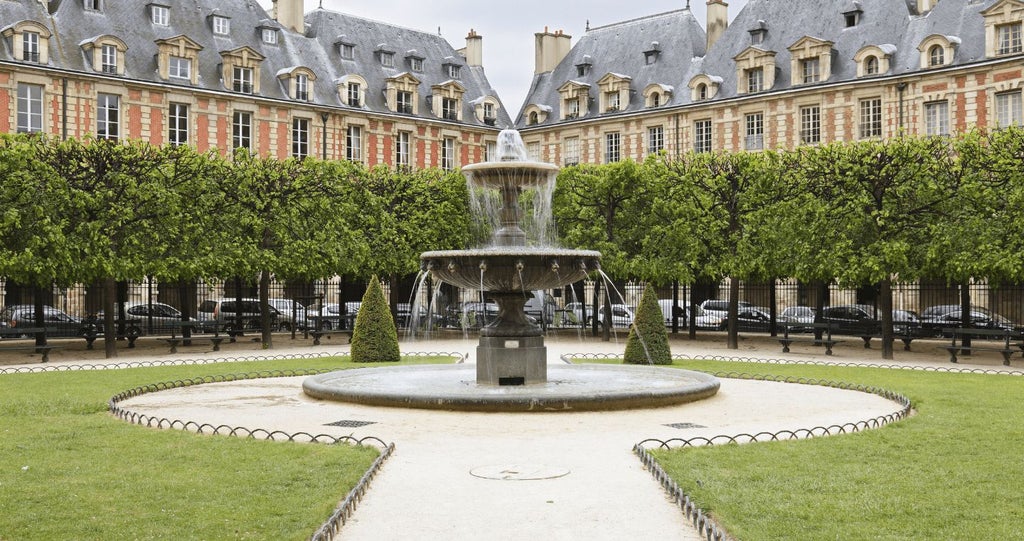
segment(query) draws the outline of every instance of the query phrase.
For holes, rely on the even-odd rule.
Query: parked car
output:
[[[526,303],[524,308],[524,312],[539,322],[543,322],[546,326],[554,322],[557,305],[552,296],[545,291],[539,290],[533,292],[533,297],[529,298]]]
[[[830,324],[832,334],[848,334],[859,335],[864,333],[881,334],[881,322],[876,316],[876,312],[873,306],[859,304],[828,306],[823,309],[821,320]]]
[[[700,305],[703,315],[712,316],[719,318],[723,318],[727,316],[728,310],[729,300],[717,299],[710,299],[702,302]],[[738,303],[738,309],[749,308],[756,308],[753,304],[749,302],[740,300]]]
[[[450,307],[449,322],[457,322],[461,328],[479,328],[487,325],[497,317],[499,310],[498,304],[492,301],[485,302],[470,302],[459,305],[454,305]]]
[[[739,309],[737,313],[738,331],[745,332],[769,332],[771,327],[770,322],[770,313],[767,308],[755,307],[744,307]],[[720,319],[719,330],[727,330],[729,323],[728,317]]]
[[[43,326],[46,330],[47,337],[73,337],[82,335],[83,321],[79,318],[68,314],[51,306],[43,305]],[[8,305],[0,313],[0,327],[5,329],[5,336],[22,337],[17,332],[18,328],[38,328],[35,316],[35,307],[31,305]]]
[[[695,327],[699,329],[719,329],[721,324],[722,319],[712,315],[705,314],[698,305],[696,308],[696,316]],[[661,299],[658,301],[662,312],[666,327],[671,327],[673,318],[673,301],[670,299]],[[680,304],[679,308],[680,312],[678,324],[680,328],[687,328],[693,311],[689,306],[684,307]]]
[[[812,325],[815,319],[815,309],[808,306],[799,306],[794,306],[786,307],[779,316],[778,319],[780,326],[789,326],[791,332],[809,332],[813,329]],[[801,325],[807,325],[805,328]]]
[[[125,302],[124,307],[125,319],[139,319],[138,327],[146,334],[171,334],[172,330],[176,334],[181,334],[182,314],[178,309],[170,305],[162,303]],[[213,329],[209,321],[203,321],[195,318],[188,319],[197,325],[190,331],[194,333],[208,332]],[[97,314],[97,319],[102,322],[104,315],[102,311]]]
[[[278,329],[283,331],[300,330],[304,329],[308,326],[307,317],[307,310],[305,306],[291,299],[283,298],[272,298],[267,300],[271,306],[275,308],[279,314]]]
[[[337,303],[314,304],[308,307],[306,311],[306,316],[309,328],[320,330],[332,330],[341,328],[341,321],[344,319],[346,329],[352,329],[357,314],[362,302],[354,301],[345,302],[345,312],[342,316],[341,305]]]
[[[236,330],[238,318],[241,317],[242,330],[255,330],[261,328],[261,304],[258,298],[243,298],[239,307],[236,299],[214,299],[203,301],[197,309],[198,320],[215,322],[220,329],[226,331]],[[275,307],[269,306],[272,329],[278,329],[281,321],[281,314]]]
[[[410,303],[398,303],[397,309],[398,309],[396,324],[399,330],[410,328],[411,324],[415,324],[420,329],[424,329],[430,326],[430,328],[439,328],[442,324],[445,318],[442,314],[435,312],[429,312],[427,306],[421,304],[417,306],[417,315],[410,323],[410,317],[412,310]]]
[[[942,329],[962,326],[962,308],[958,305],[943,305],[939,307],[931,307],[925,310],[919,322],[923,332],[933,336],[943,336]],[[979,306],[972,306],[969,318],[970,323],[973,328],[1008,330],[1012,331],[1021,330],[1021,327],[1005,317]]]

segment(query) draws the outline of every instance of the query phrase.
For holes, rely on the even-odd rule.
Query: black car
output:
[[[740,307],[737,314],[737,327],[739,332],[770,332],[770,315],[767,309],[755,307]],[[721,320],[718,330],[727,330],[729,323],[728,315]]]
[[[876,311],[872,306],[857,304],[830,306],[823,309],[821,316],[821,321],[830,324],[832,334],[866,335],[876,335],[881,333],[881,322],[876,316]]]
[[[920,320],[922,330],[933,336],[944,336],[942,329],[959,327],[963,326],[961,307],[956,305],[943,305],[939,307],[931,307],[925,311]],[[978,306],[972,306],[969,318],[970,326],[974,328],[1013,331],[1020,330],[1020,326],[1005,317]]]
[[[83,321],[79,318],[68,314],[59,309],[49,306],[43,306],[43,327],[45,328],[47,337],[70,337],[83,336]],[[18,337],[27,336],[18,332],[18,328],[38,328],[35,316],[35,309],[33,305],[10,305],[5,307],[0,312],[0,328],[4,329],[3,335],[7,337]]]

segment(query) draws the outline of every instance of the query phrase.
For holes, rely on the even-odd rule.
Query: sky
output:
[[[465,46],[465,38],[471,29],[483,37],[483,64],[486,76],[513,119],[522,105],[532,79],[534,67],[534,34],[544,31],[546,26],[550,31],[562,30],[573,37],[573,46],[588,26],[595,27],[685,8],[687,0],[648,0],[635,4],[618,0],[515,0],[508,3],[473,0],[392,0],[305,0],[305,12],[316,10],[322,1],[323,8],[427,32],[439,32],[456,50]],[[693,0],[691,8],[700,24],[705,25],[706,0]],[[748,0],[728,0],[730,22]],[[270,13],[272,0],[258,0]]]

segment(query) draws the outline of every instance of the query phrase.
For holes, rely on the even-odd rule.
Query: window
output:
[[[764,73],[763,68],[759,67],[746,70],[745,72],[747,85],[747,93],[752,93],[762,91],[764,86]]]
[[[930,136],[938,136],[949,135],[948,103],[946,101],[924,103],[925,111],[925,135]]]
[[[864,71],[865,75],[875,75],[879,73],[879,62],[877,57],[873,56],[868,56],[864,62]]]
[[[153,24],[164,26],[169,26],[169,8],[165,6],[151,5],[151,19]]]
[[[355,46],[351,44],[341,44],[340,53],[342,58],[348,60],[352,60],[354,57],[354,50]]]
[[[484,161],[492,161],[496,155],[497,149],[497,145],[495,141],[487,141],[485,145],[484,154]]]
[[[168,118],[169,129],[168,140],[172,146],[176,146],[183,145],[188,143],[188,105],[176,103],[171,103],[169,107]]]
[[[252,126],[252,122],[251,113],[247,112],[235,112],[233,116],[233,136],[232,143],[234,149],[242,148],[251,150],[252,146],[252,134],[251,130]]]
[[[483,102],[483,119],[485,124],[492,126],[496,124],[496,113],[494,104],[490,102]]]
[[[362,134],[360,126],[348,126],[346,132],[346,159],[352,162],[362,162]]]
[[[397,99],[396,108],[396,112],[407,114],[413,114],[413,102],[412,104],[413,97],[412,92],[406,91],[399,91],[396,93]]]
[[[360,107],[360,84],[355,82],[349,82],[347,86],[347,104],[352,107]]]
[[[539,114],[535,111],[531,111],[528,116],[527,124],[530,125],[534,125],[538,123],[539,123]]]
[[[303,118],[294,118],[292,124],[292,156],[301,159],[309,156],[309,119]]]
[[[117,46],[110,44],[103,44],[100,51],[101,59],[101,72],[115,74],[118,72],[117,67]]]
[[[104,139],[115,141],[119,139],[119,95],[98,93],[97,114],[97,138]]]
[[[844,13],[844,18],[846,27],[856,27],[859,21],[859,17],[861,12],[857,11],[853,11]]]
[[[309,79],[307,75],[300,73],[295,75],[295,99],[303,101],[309,101],[310,97],[309,90]]]
[[[169,73],[169,77],[190,80],[191,78],[191,59],[175,56],[170,56],[168,60]]]
[[[442,142],[441,149],[441,169],[448,171],[455,169],[455,139],[450,137],[445,137]]]
[[[865,139],[878,137],[882,137],[882,102],[880,98],[872,98],[860,100],[859,105],[859,131],[861,139]]]
[[[997,38],[998,40],[997,53],[1001,55],[1018,53],[1022,52],[1022,23],[1016,21],[1016,23],[1001,25],[997,26]]]
[[[645,59],[645,65],[651,65],[656,63],[659,55],[659,51],[655,51],[644,51]]]
[[[745,150],[759,150],[763,149],[764,143],[763,139],[764,131],[764,122],[763,113],[755,113],[745,115],[745,124],[746,128],[745,145]]]
[[[213,33],[220,35],[228,35],[230,32],[230,19],[226,17],[217,16],[213,16],[212,21],[213,25]]]
[[[696,92],[698,101],[703,101],[708,99],[708,88],[707,84],[702,83],[697,86]]]
[[[588,71],[589,65],[582,65],[582,64],[576,66],[577,70],[577,76],[580,77],[584,77],[587,75]]]
[[[617,132],[607,133],[605,139],[605,151],[606,163],[612,163],[620,161],[620,134]]]
[[[442,98],[442,118],[449,120],[458,120],[458,100],[453,98]]]
[[[527,144],[527,154],[528,160],[533,161],[541,161],[540,142],[531,142]]]
[[[606,112],[617,112],[620,108],[620,95],[618,91],[606,93],[605,97],[606,101]]]
[[[17,91],[17,132],[22,133],[26,133],[41,132],[43,128],[43,86],[30,84],[19,83]]]
[[[1018,126],[1022,125],[1022,96],[1021,91],[1017,91],[1007,92],[996,94],[996,103],[997,127],[1002,128],[1015,125]]]
[[[580,154],[579,137],[570,137],[565,140],[564,144],[563,157],[564,165],[567,166],[578,165],[580,162]]]
[[[802,82],[806,84],[820,81],[819,60],[816,56],[815,58],[802,59],[801,62]]]
[[[395,163],[397,167],[409,167],[411,164],[411,133],[409,132],[402,131],[397,133],[396,144],[396,150]]]
[[[390,67],[388,68],[394,67],[394,52],[381,52],[380,57],[381,65],[385,67]]]
[[[800,107],[800,140],[801,144],[818,144],[821,140],[821,115],[819,106]]]
[[[453,79],[459,79],[461,76],[461,66],[457,65],[450,64],[448,67],[448,76]]]
[[[100,0],[84,0],[83,5],[84,9],[88,11],[100,11],[101,9]]]
[[[25,31],[22,36],[23,48],[23,56],[22,60],[29,62],[40,62],[40,36],[38,33],[34,32]]]
[[[750,30],[751,40],[751,45],[759,45],[763,43],[765,38],[766,30],[764,29],[756,29],[751,31]]]
[[[712,122],[709,118],[704,120],[699,120],[694,123],[694,152],[701,153],[710,152],[712,149]]]
[[[648,143],[647,147],[648,154],[656,154],[664,150],[664,130],[662,126],[648,127]]]
[[[261,32],[262,41],[267,44],[275,45],[278,41],[278,35],[275,29],[268,28],[264,28]]]
[[[929,57],[929,66],[941,66],[945,64],[945,53],[944,48],[940,45],[933,45],[929,50],[928,59]]]
[[[566,118],[571,119],[578,118],[580,111],[580,104],[578,98],[574,98],[567,101],[567,111]]]
[[[232,87],[234,91],[249,94],[253,93],[253,72],[252,68],[235,66],[233,69],[233,74]]]
[[[661,106],[661,94],[657,92],[653,92],[650,97],[650,107],[657,107]]]

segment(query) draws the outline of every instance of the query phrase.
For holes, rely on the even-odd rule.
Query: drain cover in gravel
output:
[[[537,464],[514,464],[512,465],[494,465],[477,467],[470,471],[473,476],[486,479],[503,480],[535,480],[559,478],[569,474],[569,469]]]

